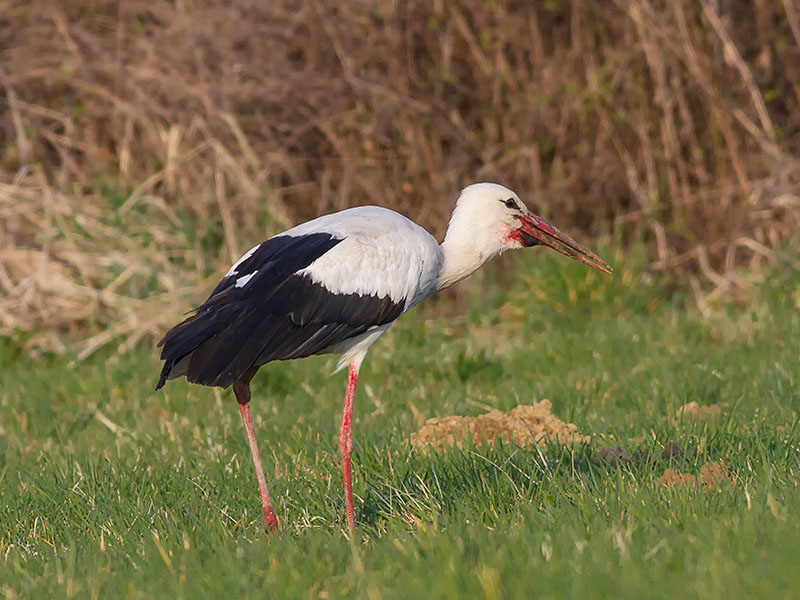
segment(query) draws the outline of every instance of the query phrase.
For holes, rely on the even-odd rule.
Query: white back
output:
[[[395,301],[405,300],[407,310],[435,289],[435,281],[441,266],[441,257],[438,243],[428,232],[405,217],[388,209],[372,206],[363,206],[320,217],[291,229],[280,235],[297,236],[319,232],[328,233],[344,240],[300,272],[335,293],[386,296]]]

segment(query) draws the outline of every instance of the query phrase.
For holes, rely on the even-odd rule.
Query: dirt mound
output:
[[[699,485],[708,489],[713,489],[724,482],[732,481],[728,468],[722,461],[709,461],[701,466],[699,475],[696,476],[688,473],[683,473],[671,468],[666,469],[660,479],[661,483],[668,487],[674,486],[679,487],[691,487]]]
[[[675,415],[676,419],[686,419],[690,420],[701,419],[713,419],[723,415],[723,405],[718,404],[714,404],[703,406],[693,401],[683,405],[677,410]]]
[[[454,416],[428,419],[423,427],[416,433],[412,434],[411,439],[415,447],[422,448],[434,447],[439,449],[456,444],[460,449],[466,436],[471,437],[476,446],[481,447],[485,443],[492,447],[498,439],[524,446],[531,446],[534,441],[549,440],[567,444],[588,441],[588,436],[581,435],[574,424],[565,423],[551,413],[552,403],[547,399],[532,405],[520,405],[506,413],[495,410],[476,417]]]

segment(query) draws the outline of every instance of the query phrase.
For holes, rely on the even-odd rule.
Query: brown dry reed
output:
[[[797,0],[742,2],[702,0],[533,1],[437,0],[327,2],[323,0],[0,1],[0,334],[22,336],[30,349],[62,350],[76,342],[81,358],[108,342],[129,344],[157,336],[209,288],[213,280],[243,249],[294,222],[352,205],[370,203],[396,208],[441,235],[458,189],[472,181],[493,180],[513,186],[535,208],[571,231],[599,234],[614,230],[645,238],[652,268],[694,280],[701,303],[749,285],[736,269],[748,266],[753,274],[776,261],[775,251],[796,240],[800,223],[800,7]]]

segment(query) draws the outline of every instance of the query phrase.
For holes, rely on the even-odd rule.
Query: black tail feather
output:
[[[216,311],[203,310],[191,316],[168,331],[158,345],[162,347],[161,359],[165,361],[155,388],[157,390],[161,388],[169,377],[172,369],[180,359],[193,352],[205,342],[225,329],[232,315],[222,307]]]

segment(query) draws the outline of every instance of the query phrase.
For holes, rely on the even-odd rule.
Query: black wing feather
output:
[[[395,302],[389,298],[354,294],[335,294],[307,277],[295,274],[342,241],[325,232],[301,236],[280,236],[266,241],[236,267],[235,272],[221,280],[206,301],[188,318],[168,331],[159,344],[163,347],[161,358],[165,361],[156,389],[160,388],[168,379],[185,374],[189,382],[227,387],[251,369],[273,360],[299,358],[322,352],[333,345],[397,318],[403,312],[404,302]],[[236,280],[253,273],[246,285],[236,288]],[[179,369],[172,370],[180,362]]]

